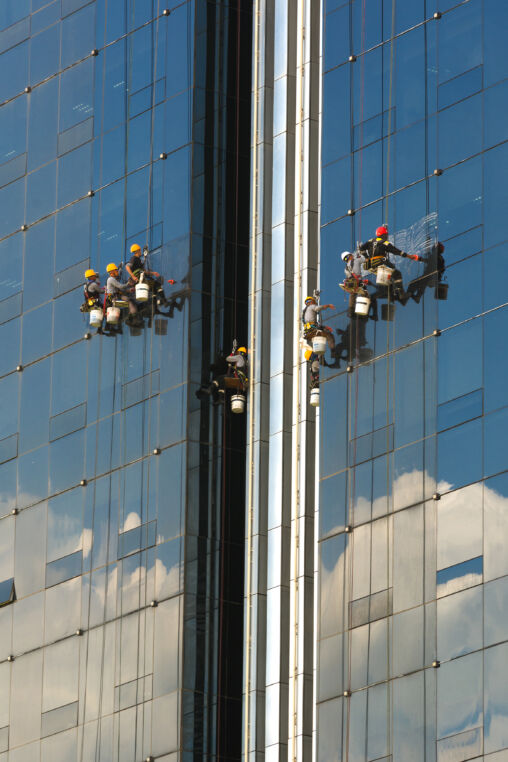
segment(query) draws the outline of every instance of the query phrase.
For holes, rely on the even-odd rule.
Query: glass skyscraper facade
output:
[[[499,762],[508,759],[507,685],[507,554],[508,494],[504,333],[507,323],[506,296],[501,274],[493,268],[504,248],[508,131],[505,123],[508,64],[500,49],[508,12],[503,3],[477,0],[462,2],[329,2],[323,12],[322,192],[321,203],[321,301],[337,304],[337,313],[326,321],[335,329],[340,351],[322,384],[320,466],[317,739],[317,760],[447,762],[477,759]],[[376,227],[387,223],[394,244],[425,261],[399,260],[407,298],[388,304],[385,292],[368,318],[350,317],[336,285],[344,276],[340,253],[375,235]],[[439,251],[446,265],[442,285],[438,286]]]
[[[246,340],[248,228],[251,37],[250,4],[129,0],[4,0],[0,5],[0,253],[2,264],[0,318],[0,762],[101,762],[239,757],[241,727],[241,650],[229,644],[242,642],[244,425],[194,396],[219,353],[230,351],[232,339]],[[127,261],[132,243],[149,246],[149,266],[162,274],[170,308],[146,315],[140,328],[123,327],[122,333],[97,335],[82,312],[84,270],[92,266],[105,278],[106,264]]]
[[[0,762],[116,762],[216,760],[351,762],[508,762],[508,540],[508,474],[503,333],[508,317],[502,271],[508,149],[508,62],[503,49],[508,12],[501,0],[322,0],[182,0],[0,0]],[[127,262],[133,242],[149,248],[149,266],[162,274],[170,305],[113,335],[95,333],[80,310],[84,270]],[[405,292],[394,300],[371,279],[369,317],[355,317],[338,285],[345,276],[340,253],[370,238],[385,223],[394,245],[420,259],[396,258]],[[320,369],[320,408],[311,407],[301,336],[302,303],[317,288],[336,346]],[[246,416],[194,393],[219,370],[235,339],[249,349],[250,367]]]

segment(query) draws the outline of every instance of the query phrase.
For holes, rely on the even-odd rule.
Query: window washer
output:
[[[85,272],[85,277],[86,281],[84,285],[84,294],[85,300],[81,308],[81,312],[88,312],[93,309],[101,307],[101,295],[104,294],[105,288],[100,286],[99,275],[94,269],[87,269]]]
[[[142,325],[143,321],[138,312],[135,300],[130,293],[132,290],[130,283],[122,283],[119,279],[119,269],[115,263],[109,263],[106,268],[108,275],[106,287],[106,306],[114,306],[115,299],[128,300],[129,315],[126,322],[132,325]]]
[[[359,252],[365,252],[366,256],[364,267],[369,272],[376,273],[377,269],[382,265],[392,270],[391,279],[391,288],[393,297],[403,302],[407,301],[407,296],[404,291],[401,273],[388,258],[389,254],[418,261],[419,257],[415,254],[408,254],[394,246],[388,239],[388,228],[385,226],[381,226],[376,229],[376,236],[359,245]]]
[[[315,335],[325,335],[330,350],[333,355],[335,348],[335,340],[332,331],[327,327],[321,325],[320,318],[320,312],[326,309],[335,309],[335,306],[331,304],[322,305],[318,305],[317,300],[315,296],[308,296],[305,300],[305,305],[302,313],[303,331],[303,337],[308,343]]]
[[[366,287],[368,284],[368,280],[361,277],[362,275],[362,267],[365,262],[365,257],[357,252],[344,251],[340,256],[345,266],[345,279],[339,285],[345,292],[349,294],[349,298],[347,314],[350,318],[354,316],[355,312],[356,296],[369,296]]]
[[[148,284],[155,294],[157,299],[157,303],[166,306],[170,305],[164,293],[162,276],[157,271],[151,271],[145,268],[145,263],[146,255],[142,255],[140,246],[137,244],[133,244],[130,249],[131,257],[129,261],[126,265],[126,269],[130,277],[129,281],[130,285],[135,285],[143,273],[143,280]]]
[[[214,402],[219,402],[220,398],[219,395],[224,394],[225,390],[233,390],[238,393],[243,393],[247,390],[248,384],[248,355],[246,347],[241,347],[236,350],[234,347],[231,354],[225,358],[229,367],[227,373],[218,376],[208,385],[202,386],[196,393],[197,399],[203,399],[206,395],[212,396]]]

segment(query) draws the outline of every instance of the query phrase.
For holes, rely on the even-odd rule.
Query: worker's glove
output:
[[[415,254],[411,255],[407,255],[408,257],[414,261],[419,261],[419,256]]]
[[[167,281],[169,284],[174,285],[176,281],[173,279],[168,279]]]

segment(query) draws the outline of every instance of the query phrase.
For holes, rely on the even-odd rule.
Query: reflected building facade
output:
[[[241,726],[241,652],[230,645],[243,640],[243,508],[225,511],[244,491],[244,424],[197,400],[194,393],[221,352],[230,353],[232,338],[247,339],[248,183],[240,182],[249,172],[251,10],[249,4],[105,0],[7,0],[0,5],[0,256],[1,260],[0,463],[0,762],[97,762],[239,757]],[[170,306],[166,313],[145,316],[142,328],[97,336],[80,310],[84,270],[91,266],[104,275],[108,262],[126,262],[133,242],[150,247],[149,266],[163,275]]]
[[[373,236],[376,226],[387,223],[396,246],[427,258],[422,264],[403,259],[402,274],[409,298],[389,305],[386,293],[378,298],[378,319],[349,318],[341,296],[331,322],[341,344],[340,367],[326,368],[322,385],[319,526],[319,584],[316,694],[317,698],[317,760],[459,761],[475,758],[493,762],[508,759],[506,591],[508,587],[506,551],[508,464],[504,454],[507,408],[500,380],[504,374],[504,353],[497,348],[507,324],[505,289],[493,281],[492,265],[503,245],[505,191],[502,175],[508,149],[505,113],[508,67],[499,52],[499,36],[508,19],[503,4],[477,2],[328,2],[323,15],[321,266],[322,301],[336,301],[336,283],[344,278],[339,253]],[[440,241],[444,246],[446,295],[436,293],[437,277],[418,288]]]

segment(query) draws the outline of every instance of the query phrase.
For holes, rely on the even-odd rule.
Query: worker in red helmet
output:
[[[375,237],[361,244],[358,248],[360,252],[365,254],[366,259],[364,267],[370,272],[375,273],[382,264],[392,270],[391,283],[391,292],[393,297],[404,303],[408,300],[404,291],[403,286],[401,273],[389,259],[389,254],[418,261],[418,255],[414,254],[408,254],[394,246],[388,239],[388,228],[384,225],[377,227]]]

